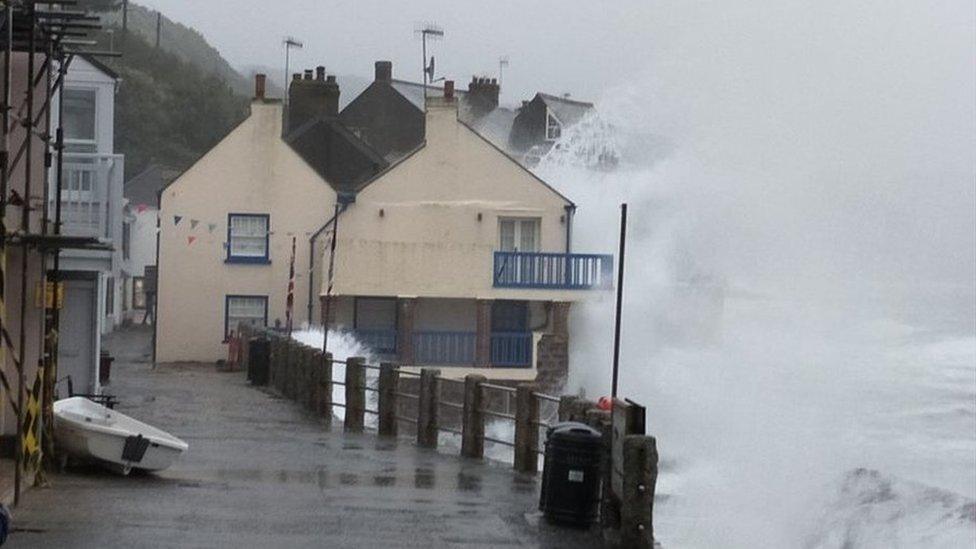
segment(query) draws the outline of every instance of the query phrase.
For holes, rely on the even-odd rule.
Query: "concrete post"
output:
[[[418,408],[417,441],[418,446],[429,448],[436,448],[438,444],[438,425],[440,370],[424,368],[421,372]]]
[[[332,416],[333,372],[332,354],[327,352],[323,354],[319,351],[318,374],[318,394],[317,411],[319,415],[326,419],[326,429],[331,429]]]
[[[381,366],[378,383],[378,435],[396,437],[398,433],[398,423],[396,419],[397,400],[396,395],[399,373],[394,364],[384,362]]]
[[[643,435],[628,435],[623,440],[623,492],[621,496],[621,546],[639,549],[653,549],[653,504],[658,468],[658,457],[655,438]]]
[[[365,399],[365,359],[361,357],[351,357],[346,360],[345,391],[345,409],[344,432],[360,432],[364,431]]]
[[[601,493],[600,516],[601,524],[605,530],[619,531],[620,523],[620,511],[619,500],[613,495],[612,486],[612,443],[613,431],[612,416],[610,411],[595,408],[587,411],[585,423],[601,432],[603,447],[601,454]]]
[[[484,415],[483,411],[484,400],[483,395],[484,391],[480,384],[486,381],[485,376],[478,374],[470,374],[465,376],[462,433],[462,447],[461,452],[462,456],[473,458],[482,458],[484,453]]]
[[[315,350],[306,346],[302,346],[302,351],[303,359],[302,363],[303,369],[302,383],[303,393],[303,404],[306,409],[314,412],[317,400],[316,397],[316,383],[315,374],[317,362]]]
[[[533,395],[535,388],[532,384],[519,384],[516,390],[515,434],[514,467],[519,472],[536,473],[538,469],[538,457],[537,450],[539,446],[539,402]]]
[[[490,365],[491,356],[491,326],[492,300],[477,299],[476,302],[476,322],[475,365],[479,367],[486,367]]]

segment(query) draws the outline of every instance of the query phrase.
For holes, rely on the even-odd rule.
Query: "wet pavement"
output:
[[[511,547],[576,548],[600,546],[597,534],[551,527],[537,514],[538,478],[514,473],[507,465],[465,459],[415,447],[408,439],[384,440],[372,435],[343,435],[338,421],[330,432],[291,402],[247,386],[242,373],[218,373],[212,365],[151,366],[148,362],[148,330],[117,332],[106,342],[117,358],[108,390],[121,398],[118,410],[165,429],[189,442],[190,452],[173,468],[155,475],[116,476],[93,467],[71,469],[52,478],[52,488],[30,490],[14,513],[14,532],[8,542],[10,547],[313,547],[371,548],[398,547]]]

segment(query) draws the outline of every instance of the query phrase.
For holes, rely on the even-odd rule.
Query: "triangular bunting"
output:
[[[179,224],[183,218],[183,216],[175,215],[174,216],[174,226]]]
[[[188,241],[188,245],[192,245],[194,241],[195,241],[197,237],[193,236],[189,236],[187,237]]]
[[[193,219],[190,220],[191,225],[191,229],[195,229],[198,224],[199,224],[199,220]]]
[[[145,204],[138,204],[136,207],[136,211],[139,213],[144,213],[148,208],[149,207]]]
[[[208,226],[208,232],[212,234],[217,227],[217,224],[213,223],[209,223]]]

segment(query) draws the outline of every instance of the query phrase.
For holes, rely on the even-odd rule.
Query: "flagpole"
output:
[[[326,297],[323,306],[323,353],[327,353],[328,345],[329,320],[331,309],[331,299],[333,287],[334,275],[334,263],[338,228],[339,208],[338,200],[335,205],[333,220],[333,228],[332,237],[330,245],[330,252],[326,293]]]

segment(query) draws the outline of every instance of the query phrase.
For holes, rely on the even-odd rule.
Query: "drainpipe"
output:
[[[572,221],[577,207],[573,204],[564,206],[565,212],[566,224],[565,247],[565,251],[567,254],[571,253],[572,248],[571,244],[572,234]]]
[[[330,226],[335,224],[339,215],[340,215],[347,209],[349,205],[355,202],[355,195],[351,193],[339,193],[337,196],[337,202],[334,215],[312,234],[309,240],[309,255],[307,315],[309,324],[312,324],[314,297],[314,275],[315,243],[319,236]]]

